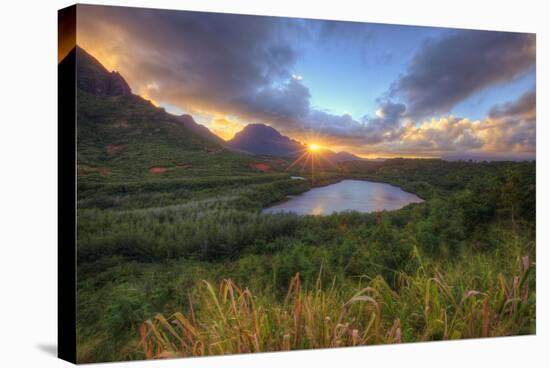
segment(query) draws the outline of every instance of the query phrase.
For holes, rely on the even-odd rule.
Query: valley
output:
[[[535,333],[536,286],[535,222],[536,190],[534,161],[447,161],[439,159],[408,159],[366,160],[346,152],[327,152],[328,163],[318,158],[301,143],[283,135],[267,125],[248,126],[230,142],[223,141],[188,115],[175,116],[132,92],[120,74],[108,71],[85,50],[77,48],[78,71],[77,162],[77,263],[78,359],[80,363],[134,359],[194,356],[515,335]],[[289,197],[348,180],[390,184],[421,199],[387,212],[340,211],[322,216],[281,213],[265,214],[262,210]],[[293,164],[303,153],[306,160],[305,164]]]

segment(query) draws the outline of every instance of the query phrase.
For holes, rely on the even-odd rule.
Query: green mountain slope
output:
[[[167,178],[185,178],[203,176],[237,175],[260,173],[254,166],[257,160],[249,156],[231,151],[220,145],[218,140],[209,138],[207,134],[188,128],[181,118],[170,114],[155,106],[151,102],[131,93],[129,87],[120,74],[108,71],[94,58],[80,47],[72,51],[77,53],[77,134],[78,172],[79,180],[86,182],[104,182]]]

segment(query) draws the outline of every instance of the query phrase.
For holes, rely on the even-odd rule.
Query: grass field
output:
[[[535,206],[534,163],[483,163],[401,159],[382,162],[356,162],[343,164],[341,170],[319,173],[315,182],[289,179],[289,173],[282,172],[203,176],[192,178],[159,177],[122,182],[108,176],[99,181],[81,180],[78,216],[78,361],[85,362],[233,353],[526,334],[535,333]],[[426,201],[395,211],[369,214],[343,213],[329,216],[261,215],[259,209],[284,197],[344,178],[361,178],[395,184],[420,195]]]
[[[488,32],[478,41],[473,32],[442,34],[411,44],[410,55],[379,72],[376,67],[361,68],[361,74],[375,72],[372,80],[394,80],[386,93],[347,98],[344,86],[329,81],[344,80],[340,63],[358,53],[342,51],[340,43],[328,57],[314,57],[326,86],[331,106],[317,106],[319,90],[294,72],[302,67],[282,36],[295,27],[267,28],[244,20],[221,22],[219,16],[195,24],[185,17],[144,16],[149,10],[139,8],[139,16],[125,16],[109,27],[107,12],[78,24],[98,23],[93,38],[107,29],[110,39],[92,43],[109,47],[110,61],[131,72],[129,84],[119,72],[110,71],[78,45],[59,64],[60,75],[76,68],[77,126],[77,362],[86,363],[396,343],[532,334],[536,332],[536,161],[448,161],[437,159],[406,159],[368,160],[355,156],[473,157],[522,159],[535,156],[536,95],[521,74],[534,68],[534,35]],[[341,212],[325,216],[262,213],[263,208],[312,189],[347,179],[365,180],[395,185],[424,199],[397,210],[371,213]],[[491,88],[502,88],[507,77],[523,85],[480,96]],[[140,32],[134,40],[124,28],[132,18]],[[153,33],[141,34],[143,25],[162,19]],[[389,79],[386,73],[410,62],[408,67]],[[130,83],[137,92],[146,91],[156,103],[132,93]],[[308,52],[302,43],[318,37],[299,37],[298,50]],[[453,45],[465,43],[467,49],[479,44],[470,54]],[[59,244],[60,251],[74,252],[73,244]],[[333,33],[312,27],[310,31],[323,37]],[[362,115],[332,115],[346,109]],[[225,142],[205,126],[226,137],[237,137]],[[479,109],[471,117],[456,113]],[[445,52],[436,48],[441,46],[461,52]],[[173,42],[167,49],[156,50],[166,42]],[[79,18],[93,7],[79,9]],[[354,38],[345,33],[342,45]],[[171,25],[177,31],[162,36]],[[277,18],[261,18],[269,24]],[[470,56],[480,54],[478,64]]]

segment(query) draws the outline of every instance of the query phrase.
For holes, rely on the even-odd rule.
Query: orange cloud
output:
[[[233,138],[236,133],[244,128],[248,124],[235,120],[231,120],[226,117],[214,117],[210,122],[206,124],[214,133],[220,137],[225,140],[229,140]]]
[[[446,116],[428,121],[411,122],[412,117],[403,103],[385,103],[375,113],[375,117],[357,120],[347,114],[337,116],[312,107],[310,103],[310,92],[300,75],[289,73],[297,56],[291,47],[277,38],[271,37],[273,28],[271,22],[251,23],[254,18],[233,22],[221,23],[231,29],[231,37],[217,37],[226,33],[201,26],[214,15],[179,13],[187,20],[186,32],[180,32],[181,22],[158,11],[94,6],[79,6],[77,43],[97,58],[107,69],[119,71],[127,81],[134,92],[158,105],[170,105],[189,113],[223,139],[230,139],[250,121],[271,125],[284,134],[305,143],[315,143],[339,151],[347,151],[364,157],[433,157],[472,152],[535,152],[535,109],[525,110],[523,104],[509,103],[496,108],[487,119],[476,121]],[[523,101],[534,106],[534,93]],[[257,27],[262,37],[250,32],[248,27]],[[414,106],[423,110],[422,100]],[[409,90],[416,90],[409,84],[405,83]],[[446,96],[437,92],[436,97]]]

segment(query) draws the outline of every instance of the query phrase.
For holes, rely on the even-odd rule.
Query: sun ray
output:
[[[301,172],[303,172],[304,171],[308,161],[309,157],[310,159],[310,154],[309,152],[305,152],[307,153],[303,164],[301,168]]]
[[[305,150],[299,157],[288,166],[286,170],[290,169],[293,166],[299,162],[302,158],[308,154],[307,150],[306,152]]]
[[[324,154],[320,154],[317,156],[326,162],[335,169],[339,171],[343,170],[338,165],[328,158],[323,155]]]
[[[315,155],[312,153],[311,155],[310,153],[311,159],[311,179],[313,185],[314,179],[314,159]]]

